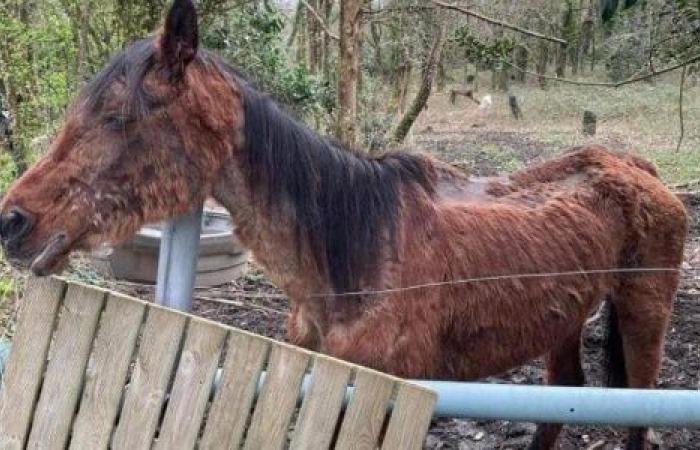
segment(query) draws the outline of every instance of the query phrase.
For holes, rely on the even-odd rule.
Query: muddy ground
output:
[[[700,201],[694,200],[690,206],[693,216],[693,228],[687,246],[684,278],[677,299],[674,317],[666,345],[666,351],[659,386],[665,389],[684,388],[697,389],[700,364],[700,271],[691,270],[700,267]],[[479,175],[494,175],[553,154],[559,150],[538,142],[521,133],[506,133],[475,129],[467,136],[438,131],[428,126],[414,136],[416,145],[440,155],[443,159],[459,163],[468,170]],[[245,277],[223,287],[197,291],[194,310],[195,314],[277,339],[285,340],[285,315],[288,310],[287,300],[282,293],[269,283],[260,272],[254,269]],[[480,421],[449,419],[440,419],[433,422],[425,447],[432,450],[445,449],[524,449],[530,441],[535,429],[535,424],[500,421]],[[571,427],[566,427],[560,438],[560,449],[596,449],[611,450],[624,447],[624,430],[605,427]],[[604,334],[600,320],[591,324],[584,338],[584,367],[589,385],[602,385],[602,374],[600,360]],[[700,449],[700,431],[661,429],[652,433],[652,439],[663,449]],[[544,374],[542,361],[534,361],[530,364],[516,369],[491,381],[527,384],[542,384]],[[152,288],[132,285],[121,288],[142,297],[152,297]],[[484,142],[494,143],[498,148],[511,147],[515,150],[509,155],[500,151],[489,151]]]

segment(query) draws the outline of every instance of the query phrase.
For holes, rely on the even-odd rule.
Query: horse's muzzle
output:
[[[0,214],[0,240],[5,250],[11,253],[19,248],[24,240],[31,232],[34,227],[35,222],[33,216],[20,208],[13,206],[6,212]]]

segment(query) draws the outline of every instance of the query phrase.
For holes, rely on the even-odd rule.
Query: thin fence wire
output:
[[[656,267],[654,268],[618,268],[564,271],[560,272],[542,272],[493,275],[419,284],[401,287],[373,290],[365,290],[337,293],[333,292],[323,293],[311,293],[308,298],[323,298],[383,295],[432,288],[497,281],[554,278],[591,275],[634,274],[680,273],[682,281],[695,281],[700,282],[700,267],[672,268]],[[248,300],[283,300],[288,298],[287,294],[267,293],[252,293],[248,291],[225,291],[221,290],[220,294],[226,294],[226,298],[242,298]],[[194,296],[199,300],[217,302],[217,297],[199,294]],[[235,306],[243,306],[234,300],[229,303]],[[208,290],[197,288],[199,292]]]
[[[668,273],[679,273],[684,270],[693,271],[698,271],[700,268],[670,268],[659,267],[655,268],[619,268],[565,271],[561,272],[531,273],[510,274],[494,275],[420,284],[402,287],[374,290],[367,290],[337,293],[319,293],[311,294],[310,297],[315,298],[341,297],[352,296],[367,296],[397,293],[428,288],[495,281],[529,279],[554,278],[562,277],[588,275],[623,274]]]

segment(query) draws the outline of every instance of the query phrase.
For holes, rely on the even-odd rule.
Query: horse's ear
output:
[[[163,30],[160,39],[160,51],[163,64],[169,72],[171,80],[183,77],[186,66],[195,58],[199,39],[198,34],[197,15],[195,7],[191,0],[175,0],[166,18]]]

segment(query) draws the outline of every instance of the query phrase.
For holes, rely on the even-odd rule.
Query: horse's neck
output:
[[[319,271],[309,252],[304,251],[305,242],[298,242],[296,234],[296,225],[293,220],[294,215],[270,209],[284,207],[283,205],[275,206],[264,205],[254,197],[250,189],[248,174],[243,173],[242,165],[232,159],[222,172],[222,176],[214,186],[214,196],[230,213],[235,224],[237,237],[253,254],[257,263],[261,265],[275,284],[286,291],[292,299],[304,299],[311,293],[323,291],[327,288],[325,278]]]

